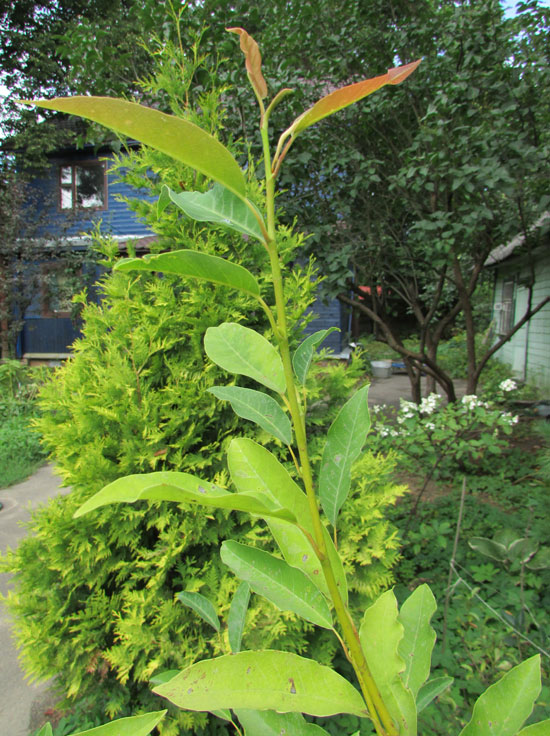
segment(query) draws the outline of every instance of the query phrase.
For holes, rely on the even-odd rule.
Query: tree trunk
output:
[[[350,298],[346,293],[338,294],[338,299],[342,302],[365,313],[380,327],[385,337],[385,342],[402,357],[405,361],[409,360],[411,365],[411,371],[407,370],[411,386],[411,391],[416,403],[420,403],[421,398],[420,385],[420,375],[423,368],[427,375],[433,376],[445,392],[450,403],[456,401],[456,395],[452,378],[424,353],[416,353],[406,348],[401,341],[393,332],[391,328],[380,315],[376,313],[362,302]]]

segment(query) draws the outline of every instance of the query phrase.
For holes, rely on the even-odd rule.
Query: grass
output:
[[[25,413],[4,418],[0,424],[0,488],[5,488],[26,479],[40,467],[45,461],[45,455],[40,445],[39,435],[30,426],[32,414]]]

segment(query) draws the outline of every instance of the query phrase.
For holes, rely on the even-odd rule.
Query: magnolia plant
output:
[[[393,590],[383,593],[356,622],[349,608],[346,575],[336,544],[339,513],[350,491],[352,465],[362,452],[370,426],[366,387],[360,388],[341,409],[328,432],[317,476],[312,471],[306,432],[306,378],[317,347],[329,332],[325,330],[309,336],[291,354],[275,212],[275,185],[281,166],[298,135],[311,125],[387,85],[400,84],[417,68],[419,61],[391,69],[386,74],[332,91],[294,120],[271,149],[268,131],[271,112],[291,90],[283,89],[266,105],[268,90],[261,68],[261,54],[255,41],[242,28],[231,28],[239,37],[248,75],[258,103],[265,169],[265,211],[261,211],[247,196],[249,182],[237,162],[221,142],[190,122],[122,99],[83,97],[38,101],[33,104],[93,120],[184,162],[214,183],[207,192],[176,192],[164,187],[159,200],[159,210],[175,204],[192,219],[224,225],[259,241],[269,256],[273,288],[272,299],[263,294],[254,275],[237,263],[189,249],[122,260],[115,266],[121,271],[147,271],[177,274],[186,279],[202,279],[221,287],[239,290],[254,298],[270,320],[273,342],[242,324],[225,323],[207,330],[203,345],[209,359],[228,372],[251,378],[262,390],[229,385],[210,389],[220,400],[229,402],[239,417],[254,422],[286,446],[294,467],[292,474],[267,448],[247,438],[234,438],[228,446],[227,460],[234,490],[223,488],[205,479],[179,472],[160,472],[117,479],[86,502],[75,515],[86,514],[103,505],[141,500],[166,501],[201,507],[207,515],[213,508],[240,511],[264,519],[280,552],[279,556],[228,539],[221,546],[221,559],[242,581],[234,596],[226,623],[228,654],[198,662],[184,670],[161,673],[153,679],[154,692],[183,709],[211,712],[232,724],[237,734],[289,734],[305,736],[328,733],[305,719],[303,714],[322,718],[344,713],[370,720],[378,736],[412,736],[417,733],[417,714],[450,685],[450,678],[429,679],[431,655],[436,635],[429,622],[437,606],[428,586],[419,585],[399,609]],[[241,651],[241,643],[250,592],[262,595],[278,607],[334,633],[355,673],[353,681],[310,658],[283,651]],[[538,655],[515,667],[480,697],[461,736],[550,734],[550,721],[522,729],[541,687]],[[96,734],[146,734],[164,715],[160,712],[117,721],[89,732]],[[221,624],[211,602],[197,592],[181,591],[179,599],[220,632]]]

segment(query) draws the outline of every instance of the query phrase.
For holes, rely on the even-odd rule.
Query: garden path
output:
[[[5,736],[28,736],[46,720],[45,711],[55,703],[55,696],[48,687],[48,683],[32,684],[27,681],[19,664],[16,647],[11,632],[11,621],[5,608],[0,601],[0,735]],[[27,480],[5,489],[0,489],[0,501],[3,505],[0,515],[0,552],[4,553],[8,547],[13,548],[26,533],[24,523],[30,519],[29,510],[43,504],[51,497],[60,493],[67,493],[69,489],[60,489],[61,479],[55,475],[51,466],[45,465]],[[5,596],[10,587],[10,575],[0,573],[0,593]]]
[[[369,390],[369,406],[384,404],[399,407],[400,401],[400,397],[411,402],[412,398],[409,380],[407,374],[394,374],[389,378],[373,378]],[[456,394],[459,399],[466,393],[466,380],[462,379],[454,379]],[[426,396],[425,383],[425,379],[423,378],[421,384],[422,396]],[[442,393],[441,388],[438,393]]]

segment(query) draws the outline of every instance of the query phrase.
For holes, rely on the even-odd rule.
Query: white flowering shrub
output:
[[[515,381],[511,379],[506,379],[499,384],[499,390],[506,393],[517,390],[517,385]]]
[[[418,404],[401,399],[399,410],[392,412],[386,407],[375,407],[372,413],[373,422],[369,445],[373,451],[385,454],[391,450],[399,453],[403,465],[412,472],[429,477],[449,479],[459,472],[487,472],[488,466],[507,446],[506,437],[511,434],[512,428],[518,421],[518,417],[502,410],[498,403],[481,400],[477,395],[467,395],[453,404],[445,405],[441,396],[432,393]],[[506,379],[499,387],[500,391],[508,393],[516,389],[515,382]]]

